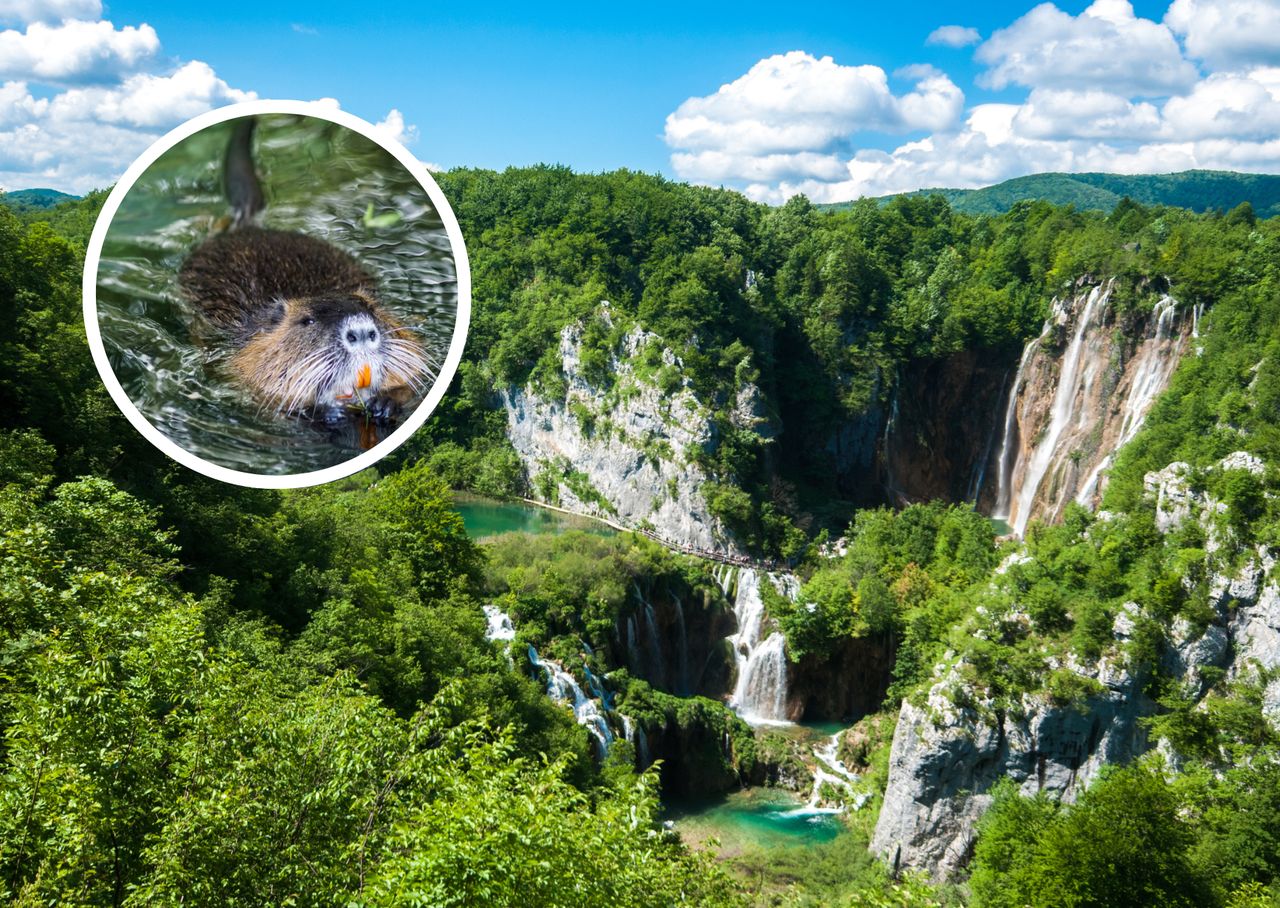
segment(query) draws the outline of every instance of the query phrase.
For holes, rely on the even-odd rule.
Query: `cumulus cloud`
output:
[[[201,60],[176,65],[159,65],[160,42],[153,27],[145,24],[120,28],[99,18],[102,4],[83,0],[51,0],[47,2],[0,0],[0,20],[26,22],[25,28],[0,30],[0,101],[0,188],[47,186],[78,192],[114,183],[127,164],[169,128],[212,108],[256,97],[253,93],[232,87]]]
[[[863,130],[892,131],[945,128],[960,116],[964,94],[944,75],[932,69],[920,72],[914,91],[898,96],[890,90],[886,73],[878,66],[842,66],[829,57],[816,58],[799,50],[762,59],[744,75],[710,95],[687,99],[666,119],[665,140],[674,147],[704,151],[732,152],[739,154],[771,154],[819,148]]]
[[[1183,37],[1188,52],[1218,68],[1229,68],[1258,63],[1280,63],[1280,6],[1273,0],[1174,0],[1163,21],[1173,32]]]
[[[977,59],[990,67],[980,82],[997,90],[1012,85],[1078,90],[1097,89],[1130,95],[1161,96],[1189,88],[1199,76],[1196,67],[1185,58],[1172,31],[1166,25],[1135,16],[1129,0],[1097,0],[1074,18],[1050,3],[1042,3],[1007,27],[996,31],[976,52]]]
[[[154,56],[159,48],[159,40],[153,28],[147,25],[117,29],[108,21],[71,20],[55,25],[34,21],[23,33],[13,28],[0,32],[0,78],[23,78],[47,83],[60,84],[107,81],[137,70]]]
[[[412,124],[407,125],[401,112],[397,108],[392,108],[385,117],[374,125],[376,130],[388,138],[408,145],[418,139],[418,128]]]
[[[37,22],[55,23],[70,19],[92,20],[101,17],[102,7],[100,0],[0,0],[0,23],[14,23],[23,24]]]
[[[959,48],[979,43],[982,39],[979,31],[975,28],[956,25],[944,25],[931,32],[926,39],[926,44],[937,45]]]
[[[1128,0],[1097,0],[1075,17],[1045,2],[993,34],[974,54],[986,66],[979,83],[1022,97],[975,105],[962,112],[963,94],[946,75],[930,67],[909,67],[896,74],[918,81],[911,95],[893,95],[880,69],[816,59],[800,52],[765,59],[715,94],[686,101],[668,118],[666,134],[675,173],[695,182],[733,186],[760,200],[780,202],[801,191],[817,201],[837,201],[932,187],[975,188],[1029,173],[1098,171],[1158,173],[1197,168],[1277,172],[1280,168],[1280,5],[1276,0],[1174,0],[1162,21],[1137,17]],[[887,148],[858,133],[874,128],[897,138]]]

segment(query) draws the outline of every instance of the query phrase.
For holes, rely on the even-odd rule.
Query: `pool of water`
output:
[[[667,816],[684,839],[694,845],[701,845],[713,837],[720,842],[720,852],[730,854],[751,848],[798,847],[831,841],[846,830],[837,814],[807,811],[799,798],[788,792],[772,789],[755,788],[733,793],[712,801],[668,805]]]
[[[1011,526],[1005,519],[997,517],[988,517],[988,520],[997,536],[1006,536],[1012,534],[1013,530]]]
[[[581,530],[602,535],[612,535],[617,532],[607,525],[588,518],[565,514],[548,509],[519,502],[506,502],[466,495],[455,495],[455,507],[462,517],[464,525],[469,535],[476,539],[490,538],[508,533],[558,533],[573,530]]]
[[[223,124],[194,135],[159,158],[133,186],[114,217],[104,245],[97,280],[98,317],[105,347],[117,379],[146,418],[176,444],[208,461],[247,472],[277,474],[310,471],[343,462],[389,433],[353,426],[325,429],[297,417],[275,415],[228,380],[224,365],[230,350],[213,342],[195,340],[195,313],[178,291],[177,274],[188,253],[214,232],[229,210],[220,188],[220,168],[231,125]],[[373,142],[336,124],[313,118],[275,115],[259,117],[255,154],[267,201],[262,226],[298,231],[327,240],[351,254],[378,279],[380,299],[389,311],[418,331],[432,363],[442,364],[452,336],[457,312],[457,285],[452,250],[441,220],[425,191],[403,166]]]

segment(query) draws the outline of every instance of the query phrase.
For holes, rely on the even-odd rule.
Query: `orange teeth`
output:
[[[362,389],[368,388],[371,384],[371,366],[367,363],[360,366],[357,375],[356,389]]]

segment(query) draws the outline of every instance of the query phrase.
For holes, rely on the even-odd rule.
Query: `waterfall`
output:
[[[1010,388],[998,463],[997,490],[997,501],[992,516],[1001,520],[1008,520],[1011,499],[1012,475],[1017,457],[1017,433],[1018,429],[1017,404],[1025,373],[1033,354],[1039,345],[1040,337],[1026,344],[1017,372]]]
[[[886,421],[882,444],[882,455],[885,468],[885,487],[891,501],[904,500],[906,497],[897,486],[894,480],[892,462],[890,454],[893,428],[895,428],[899,410],[898,390],[895,382],[894,390],[891,397],[890,412]]]
[[[690,677],[687,632],[683,605],[680,599],[673,595],[673,599],[676,619],[677,639],[677,664],[679,676],[677,680],[678,689],[681,694],[687,695],[692,693],[692,686]]]
[[[648,742],[644,728],[636,723],[630,716],[621,715],[625,740],[632,745],[636,756],[636,765],[638,769],[643,769],[650,765]]]
[[[596,741],[601,757],[607,755],[609,746],[614,740],[613,734],[597,701],[587,696],[572,675],[555,661],[541,658],[532,644],[527,650],[531,665],[547,674],[547,695],[557,702],[562,702],[571,706],[578,724],[583,725]],[[587,678],[593,677],[587,668]]]
[[[860,808],[871,798],[869,793],[854,793],[851,786],[859,780],[857,774],[848,768],[837,756],[838,744],[843,730],[829,737],[824,744],[812,747],[812,751],[817,761],[813,773],[813,783],[808,801],[804,806],[787,811],[782,815],[796,817],[843,813],[850,804],[855,810]],[[824,786],[831,786],[840,792],[841,802],[834,806],[822,806],[824,800],[823,791]]]
[[[1075,500],[1089,507],[1097,495],[1103,471],[1113,463],[1114,453],[1134,438],[1140,429],[1151,406],[1166,386],[1179,359],[1181,339],[1175,329],[1177,318],[1177,301],[1166,294],[1159,299],[1153,308],[1151,317],[1155,325],[1154,336],[1144,339],[1135,352],[1127,370],[1132,376],[1121,410],[1122,417],[1119,432],[1110,452],[1100,460],[1080,487]],[[1195,317],[1193,309],[1193,338],[1195,329]]]
[[[661,638],[656,624],[655,615],[652,605],[646,600],[642,600],[645,631],[653,665],[653,676],[656,684],[666,684],[666,667]]]
[[[509,615],[501,610],[496,606],[489,604],[482,606],[487,626],[485,635],[487,640],[509,642],[515,638],[515,630]]]
[[[737,619],[737,632],[728,638],[733,649],[737,672],[736,683],[728,704],[744,719],[754,724],[787,723],[787,661],[784,635],[776,630],[764,638],[765,607],[760,592],[761,574],[754,569],[744,568],[738,572],[737,594],[734,600],[734,612]],[[790,576],[780,581],[789,595],[798,587],[798,582]]]
[[[998,421],[992,421],[981,456],[976,460],[967,491],[966,500],[976,506],[981,493],[985,478],[987,465],[990,459],[996,431],[999,425]],[[1002,379],[1001,390],[1001,397],[1003,397],[1008,381],[1009,376],[1007,370]]]
[[[1022,535],[1030,519],[1035,496],[1058,451],[1059,437],[1071,426],[1087,417],[1083,409],[1077,410],[1077,401],[1086,396],[1096,374],[1098,363],[1092,358],[1086,361],[1086,338],[1100,307],[1104,308],[1110,296],[1111,281],[1104,286],[1094,287],[1077,319],[1071,340],[1060,361],[1060,372],[1051,407],[1049,424],[1036,446],[1018,489],[1018,494],[1008,519],[1015,533]]]
[[[998,496],[991,516],[1009,521],[1012,531],[1022,536],[1032,517],[1056,518],[1071,499],[1092,508],[1102,488],[1105,471],[1114,463],[1114,453],[1135,437],[1156,398],[1167,386],[1189,334],[1195,335],[1202,312],[1193,308],[1190,325],[1179,324],[1178,302],[1164,293],[1150,311],[1147,334],[1135,343],[1109,327],[1105,321],[1114,281],[1109,281],[1071,299],[1055,299],[1052,312],[1039,338],[1026,345],[1006,406],[1004,433],[999,454]],[[1058,327],[1070,330],[1059,356],[1044,341]]]

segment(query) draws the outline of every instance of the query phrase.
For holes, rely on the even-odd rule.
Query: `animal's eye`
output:
[[[307,316],[301,319],[299,322],[302,326],[312,326],[315,322],[315,318]]]

